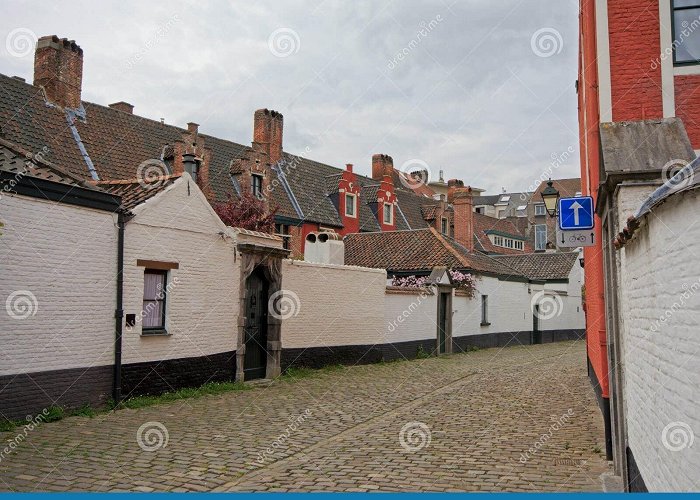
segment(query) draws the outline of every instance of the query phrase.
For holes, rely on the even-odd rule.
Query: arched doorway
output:
[[[266,377],[267,357],[268,307],[269,282],[262,267],[257,267],[251,275],[246,280],[245,324],[244,335],[245,352],[244,357],[244,380],[260,379]]]

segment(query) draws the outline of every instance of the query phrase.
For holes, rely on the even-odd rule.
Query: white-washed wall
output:
[[[476,283],[477,291],[473,299],[458,295],[453,298],[453,318],[452,331],[453,337],[493,333],[532,330],[532,315],[530,307],[530,296],[527,283],[500,280],[490,277],[481,277]],[[481,295],[488,295],[488,321],[490,325],[481,326]]]
[[[296,314],[282,321],[282,348],[298,348],[322,346],[362,345],[381,343],[385,331],[384,300],[386,272],[382,270],[347,266],[324,265],[292,260],[284,260],[282,268],[282,288],[295,303]]]
[[[700,193],[693,191],[675,195],[653,211],[631,241],[620,252],[620,312],[622,320],[624,396],[628,444],[649,491],[670,490],[696,490],[700,463],[700,358],[700,269],[695,256],[700,238],[700,224],[695,223],[700,212]],[[621,200],[619,211],[622,220],[639,207],[640,191],[624,187],[620,192]]]
[[[0,213],[5,226],[0,237],[0,300],[3,308],[0,317],[0,375],[36,372],[59,369],[111,365],[114,358],[114,312],[116,304],[115,282],[117,241],[116,217],[107,212],[5,193],[0,200]],[[24,297],[33,312],[24,319],[14,319],[9,313],[22,316],[24,312],[18,308]],[[6,307],[8,298],[14,293],[14,300]]]
[[[239,263],[234,261],[234,241],[230,236],[222,237],[220,233],[226,230],[197,187],[186,185],[192,180],[183,177],[166,191],[137,207],[135,217],[127,223],[125,239],[124,302],[125,314],[139,314],[143,306],[144,267],[136,266],[138,259],[179,263],[179,268],[168,272],[168,293],[166,299],[166,328],[169,336],[142,336],[141,323],[124,331],[123,344],[123,363],[129,363],[201,356],[236,350],[239,288]]]
[[[397,343],[416,340],[437,339],[437,294],[431,294],[426,291],[408,291],[386,290],[384,302],[383,343]]]

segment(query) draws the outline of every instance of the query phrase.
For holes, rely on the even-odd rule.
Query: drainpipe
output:
[[[116,296],[115,325],[115,348],[114,369],[113,392],[113,398],[115,406],[119,404],[121,400],[121,371],[123,319],[124,314],[123,307],[123,282],[124,260],[124,241],[126,217],[124,211],[120,209],[118,212],[118,234]]]

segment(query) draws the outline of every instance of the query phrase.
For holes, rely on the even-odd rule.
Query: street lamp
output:
[[[546,210],[550,217],[556,217],[557,211],[557,206],[560,193],[553,187],[553,183],[551,179],[547,183],[547,187],[542,191],[541,196],[543,201],[545,205]]]

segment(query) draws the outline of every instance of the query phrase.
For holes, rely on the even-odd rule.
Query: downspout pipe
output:
[[[122,209],[118,210],[118,230],[117,267],[116,288],[115,330],[115,348],[114,365],[113,398],[115,407],[120,403],[122,398],[121,389],[122,342],[123,326],[123,318],[124,314],[123,305],[123,294],[124,248],[126,215]]]

